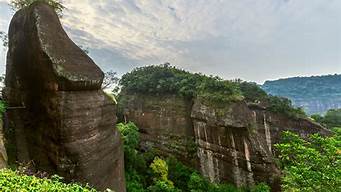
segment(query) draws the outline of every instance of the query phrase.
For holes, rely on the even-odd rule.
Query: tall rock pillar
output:
[[[33,161],[38,169],[57,174],[70,181],[76,181],[89,184],[100,190],[108,188],[121,192],[125,192],[123,151],[120,135],[115,127],[116,118],[114,104],[101,90],[101,86],[104,75],[100,69],[76,44],[72,42],[63,29],[57,16],[53,9],[44,3],[39,2],[18,11],[14,16],[11,22],[9,32],[9,44],[4,95],[9,107],[8,114],[9,126],[14,129],[17,161],[22,162]]]

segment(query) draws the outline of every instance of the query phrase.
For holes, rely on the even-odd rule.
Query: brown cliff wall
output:
[[[114,103],[100,89],[104,74],[95,63],[79,48],[71,41],[63,29],[55,12],[45,3],[38,2],[17,12],[11,21],[9,33],[9,46],[4,96],[9,106],[8,113],[9,126],[14,130],[16,150],[16,160],[24,163],[32,160],[38,169],[62,176],[69,181],[75,181],[87,183],[101,190],[109,188],[119,191],[125,191],[123,152],[121,138],[115,126],[116,119]]]
[[[194,137],[194,132],[192,128],[191,113],[192,101],[172,95],[166,95],[157,97],[157,100],[154,96],[148,95],[131,95],[128,97],[124,97],[124,112],[127,119],[132,121],[139,125],[141,136],[141,147],[147,149],[151,147],[157,148],[160,152],[174,155],[178,158],[187,163],[196,163],[193,159],[196,153]]]
[[[274,152],[272,145],[280,142],[281,134],[284,131],[290,131],[294,132],[299,135],[303,138],[307,138],[307,136],[316,133],[323,135],[328,135],[332,133],[329,130],[323,127],[319,124],[312,121],[306,118],[291,118],[285,115],[268,111],[264,108],[253,105],[248,106],[253,112],[256,118],[257,126],[257,130],[259,134],[266,143],[270,151]]]
[[[255,117],[244,102],[216,105],[204,102],[196,99],[192,109],[192,118],[194,123],[195,137],[199,147],[197,153],[199,159],[200,169],[201,173],[206,176],[212,181],[216,182],[227,181],[234,183],[238,186],[247,185],[249,186],[261,181],[274,184],[279,173],[278,169],[274,164],[271,154],[267,151],[265,143],[257,137]]]
[[[192,166],[197,168],[204,175],[212,181],[218,182],[227,181],[235,184],[239,186],[244,185],[252,185],[257,182],[266,182],[272,185],[274,190],[278,190],[280,171],[274,161],[272,153],[273,144],[278,142],[280,133],[285,130],[290,130],[305,135],[318,132],[324,134],[329,132],[319,125],[305,119],[293,119],[281,115],[268,112],[264,109],[248,106],[245,102],[212,104],[198,99],[191,101],[178,96],[170,95],[158,95],[126,94],[121,98],[124,98],[123,107],[127,120],[135,122],[141,130],[142,138],[142,143],[149,143],[149,147],[153,147],[174,155],[187,163],[190,161]],[[174,137],[168,140],[166,135],[192,137],[196,144],[196,156],[188,162],[188,157],[184,159],[186,147],[180,142],[182,137]],[[172,147],[175,143],[177,147]]]

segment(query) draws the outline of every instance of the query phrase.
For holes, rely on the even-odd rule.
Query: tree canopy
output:
[[[282,182],[283,182],[282,187],[284,191],[293,192],[299,191],[306,192],[318,192],[341,191],[341,129],[339,128],[334,130],[335,134],[330,137],[323,137],[317,134],[310,135],[309,140],[304,140],[294,133],[286,132],[283,135],[281,143],[276,145],[284,174]]]
[[[312,115],[311,118],[312,118],[317,122],[331,129],[337,127],[341,127],[341,109],[331,109],[327,111],[327,112],[324,116],[317,114]]]
[[[261,103],[271,111],[284,114],[292,117],[305,116],[305,113],[299,108],[294,108],[290,100],[284,98],[268,95],[255,83],[242,81],[240,80],[229,81],[216,76],[207,76],[200,73],[191,73],[187,71],[179,69],[167,63],[162,65],[155,65],[137,68],[121,77],[120,84],[123,92],[128,92],[146,94],[174,94],[188,98],[198,98],[213,103],[241,101]]]

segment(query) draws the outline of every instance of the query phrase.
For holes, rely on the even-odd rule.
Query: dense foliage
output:
[[[294,107],[289,99],[282,97],[275,96],[269,95],[267,99],[267,109],[270,111],[277,113],[281,113],[286,115],[289,117],[293,118],[302,117],[306,117],[306,115],[303,109],[301,108]]]
[[[122,76],[120,83],[124,91],[133,92],[157,94],[175,94],[190,98],[195,97],[199,97],[209,101],[217,102],[224,101],[233,101],[242,99],[242,95],[237,84],[233,82],[220,79],[219,77],[207,76],[197,73],[193,74],[183,70],[178,69],[167,64],[162,65],[142,67],[134,69],[133,71]]]
[[[6,103],[2,100],[0,100],[0,118],[2,118],[4,113],[5,113],[6,109]]]
[[[7,169],[3,169],[5,170],[0,170],[0,188],[2,192],[12,192],[16,191],[25,192],[43,192],[47,191],[60,192],[93,192],[97,191],[88,187],[84,187],[77,184],[66,184],[61,181],[59,176],[55,176],[50,179],[43,179],[32,176],[23,175],[17,172]]]
[[[268,96],[266,92],[262,89],[260,87],[258,84],[251,82],[246,82],[239,79],[235,81],[239,84],[239,87],[246,101],[251,102],[255,102],[255,103],[267,100],[268,98]]]
[[[142,152],[138,150],[139,136],[137,127],[132,123],[125,124],[121,123],[117,125],[122,135],[124,141],[125,165],[127,188],[127,192],[243,192],[247,191],[256,192],[265,192],[269,191],[269,187],[264,184],[260,184],[251,189],[239,189],[229,184],[217,184],[211,183],[193,169],[186,166],[173,157],[163,157],[156,153],[158,151],[148,151]]]
[[[120,81],[120,84],[124,92],[128,92],[146,94],[175,94],[189,98],[200,98],[206,101],[217,103],[235,101],[239,101],[243,99],[248,102],[259,103],[269,108],[270,111],[282,113],[292,117],[305,116],[305,113],[299,108],[293,107],[291,101],[287,99],[279,97],[267,95],[265,91],[260,88],[256,83],[252,83],[239,80],[233,81],[224,80],[218,77],[208,76],[197,73],[192,73],[172,67],[168,64],[143,67],[134,69],[133,71],[124,75]]]
[[[293,192],[297,191],[308,192],[318,192],[341,191],[341,129],[335,129],[335,135],[328,137],[323,137],[317,134],[311,135],[308,140],[304,140],[294,133],[286,132],[283,135],[281,143],[276,145],[283,168],[284,174],[282,187],[284,191]]]
[[[311,116],[315,121],[325,126],[330,129],[331,129],[335,127],[341,127],[341,109],[331,109],[327,111],[327,112],[324,116],[317,114]]]
[[[298,77],[277,80],[275,81],[266,81],[262,87],[267,93],[278,96],[286,97],[293,101],[295,106],[301,106],[305,109],[308,114],[313,114],[317,113],[321,114],[326,112],[330,107],[334,108],[337,104],[341,103],[341,75],[328,75],[326,76]]]

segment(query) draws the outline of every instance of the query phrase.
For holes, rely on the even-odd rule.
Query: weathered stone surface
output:
[[[265,143],[257,136],[256,131],[257,127],[252,113],[244,102],[234,103],[216,106],[212,104],[206,104],[196,98],[192,110],[193,127],[195,132],[195,138],[198,144],[198,149],[197,154],[199,159],[200,169],[201,173],[209,178],[213,182],[229,181],[239,186],[246,185],[250,186],[257,182],[263,181],[273,185],[276,184],[280,172],[273,162],[271,153],[267,149]]]
[[[16,13],[11,22],[9,34],[9,48],[7,60],[7,66],[4,95],[10,107],[8,111],[9,126],[14,129],[17,161],[26,162],[33,160],[38,169],[60,175],[70,181],[77,181],[89,184],[101,190],[109,188],[119,191],[125,191],[123,151],[120,135],[115,127],[116,118],[114,105],[111,99],[100,89],[103,78],[103,73],[91,59],[69,39],[62,27],[56,14],[49,6],[43,3],[35,3],[29,7],[21,10]]]
[[[323,127],[319,124],[311,121],[311,120],[304,118],[291,118],[281,114],[275,113],[268,111],[264,108],[259,106],[251,105],[249,107],[253,112],[256,119],[257,125],[257,130],[259,134],[263,139],[266,143],[269,149],[273,153],[274,151],[272,145],[280,142],[281,134],[284,131],[290,131],[294,132],[299,135],[303,138],[307,138],[307,136],[316,133],[323,135],[330,135],[331,131]]]
[[[192,127],[192,122],[190,117],[192,102],[183,98],[172,95],[167,95],[156,97],[149,95],[131,95],[126,98],[124,109],[124,112],[128,120],[131,120],[139,125],[140,131],[141,146],[143,149],[147,149],[151,147],[155,147],[162,153],[175,155],[175,156],[188,164],[195,163],[195,157],[196,151],[194,137],[194,130],[188,128]]]
[[[127,120],[135,122],[141,130],[142,138],[142,146],[149,144],[149,147],[154,147],[168,153],[176,156],[185,163],[197,168],[200,172],[211,180],[216,182],[227,181],[235,184],[239,186],[246,185],[252,185],[257,182],[266,182],[270,184],[274,191],[279,191],[280,179],[279,181],[280,171],[274,161],[273,148],[273,144],[279,142],[279,137],[282,131],[289,130],[296,132],[303,136],[313,133],[329,134],[329,131],[320,126],[306,119],[295,119],[289,118],[283,115],[271,113],[260,107],[250,107],[245,102],[229,103],[221,103],[217,105],[206,103],[198,99],[194,99],[193,101],[172,95],[148,95],[129,93],[122,94],[123,111]],[[196,156],[189,158],[186,146],[183,141],[184,136],[195,141],[196,145]]]

